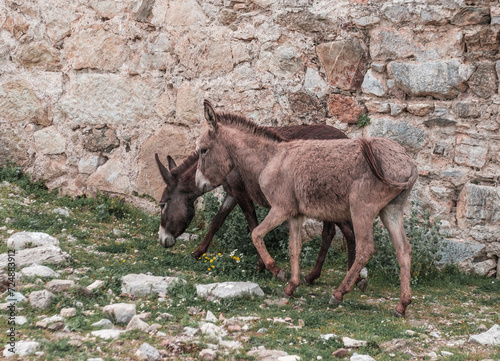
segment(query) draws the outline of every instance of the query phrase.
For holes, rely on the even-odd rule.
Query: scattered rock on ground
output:
[[[139,349],[135,354],[139,360],[152,361],[160,360],[161,356],[159,352],[159,351],[149,344],[147,343],[143,343]]]
[[[469,342],[473,342],[486,346],[499,346],[500,344],[500,325],[496,324],[493,326],[487,331],[483,333],[476,335],[471,335],[469,339]]]
[[[30,341],[17,341],[15,345],[15,353],[10,351],[9,352],[10,346],[6,345],[4,350],[3,352],[3,356],[8,358],[17,355],[22,357],[23,356],[28,356],[34,354],[40,345],[38,342]]]
[[[66,317],[68,318],[76,316],[76,308],[63,308],[62,310],[61,308],[60,314],[62,317]]]
[[[117,323],[128,323],[136,313],[136,306],[134,302],[134,304],[120,303],[108,305],[103,308],[103,313],[110,313],[114,315]]]
[[[100,321],[96,322],[91,325],[93,327],[97,327],[103,329],[111,329],[113,328],[113,324],[110,320],[106,319],[101,319]]]
[[[115,339],[119,337],[122,333],[126,332],[128,332],[124,330],[110,329],[105,329],[101,330],[93,331],[90,333],[94,336],[105,339]]]
[[[217,355],[216,351],[211,349],[202,349],[197,357],[201,360],[212,361],[216,359]]]
[[[222,283],[216,283],[201,285],[202,284],[196,285],[197,294],[202,297],[225,298],[230,298],[239,297],[245,295],[249,295],[264,296],[264,293],[258,284],[250,282],[224,282]]]
[[[37,277],[52,278],[59,277],[59,274],[50,268],[46,266],[35,264],[31,264],[33,265],[21,269],[21,275],[28,277]]]
[[[178,282],[180,280],[176,277],[167,277],[155,276],[143,274],[130,274],[122,277],[122,292],[130,294],[136,297],[140,297],[148,295],[154,293],[167,293],[167,289],[174,283]]]
[[[22,267],[35,264],[45,264],[43,263],[59,264],[65,262],[69,259],[69,255],[61,250],[61,248],[54,246],[41,246],[29,249],[24,249],[20,251],[16,252],[16,264],[18,267]],[[7,254],[2,254],[0,257],[0,269],[7,267]]]
[[[366,347],[367,345],[367,341],[363,341],[357,340],[347,337],[343,337],[342,340],[346,348],[353,348]]]
[[[149,327],[149,325],[141,319],[139,315],[135,315],[137,316],[133,316],[126,328],[126,330],[136,330],[147,331]]]
[[[41,246],[59,246],[59,241],[55,238],[45,233],[39,232],[19,232],[12,235],[7,241],[7,245],[9,249],[14,249],[17,251],[22,250],[30,246],[38,247]]]
[[[356,353],[355,353],[351,356],[350,361],[376,361],[375,359],[368,355],[360,355]]]
[[[53,293],[52,293],[47,290],[42,290],[40,291],[36,291],[32,292],[29,296],[29,301],[32,307],[37,308],[45,309],[49,308],[51,304],[54,297],[55,297]]]
[[[71,280],[54,279],[45,284],[45,288],[51,292],[56,293],[60,293],[64,291],[66,291],[75,286],[75,281]]]

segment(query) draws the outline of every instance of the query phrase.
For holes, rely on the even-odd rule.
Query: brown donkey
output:
[[[333,293],[330,303],[336,304],[342,301],[344,295],[350,291],[360,272],[374,252],[373,222],[378,213],[389,233],[395,248],[400,268],[401,291],[400,300],[395,309],[395,315],[403,316],[407,307],[411,302],[410,277],[411,247],[406,237],[403,224],[403,215],[408,196],[418,176],[415,164],[400,145],[392,140],[380,138],[325,140],[301,140],[289,141],[246,119],[238,118],[231,124],[222,124],[210,103],[205,101],[205,115],[210,129],[198,139],[197,148],[200,153],[196,175],[196,184],[202,190],[218,185],[234,167],[238,168],[242,177],[256,179],[271,208],[269,214],[252,232],[252,239],[268,270],[276,275],[277,269],[263,242],[263,236],[288,218],[290,231],[289,245],[291,265],[291,278],[284,291],[290,297],[300,283],[299,272],[299,261],[301,249],[301,229],[303,216],[331,222],[352,221],[356,240],[356,258],[343,281]]]
[[[178,166],[170,156],[167,157],[168,169],[163,164],[156,153],[155,157],[160,173],[166,185],[160,201],[161,217],[159,236],[160,244],[166,248],[174,246],[176,242],[176,238],[185,231],[195,214],[194,201],[204,193],[195,186],[195,177],[199,154],[195,152],[189,156]],[[203,241],[192,254],[196,259],[206,252],[213,237],[220,228],[228,215],[234,208],[238,204],[242,210],[251,232],[258,225],[258,221],[253,203],[269,208],[268,204],[259,187],[252,183],[248,183],[249,179],[242,179],[237,169],[233,169],[227,176],[222,185],[226,192],[226,196],[218,212],[210,224],[209,230]],[[336,128],[321,124],[302,126],[288,126],[271,129],[287,139],[344,139],[348,137]],[[321,247],[314,267],[305,278],[306,283],[311,283],[320,276],[322,267],[335,232],[334,222],[324,222],[323,227]],[[348,254],[348,267],[352,267],[355,257],[355,241],[354,234],[350,221],[336,224],[345,236]],[[227,122],[238,115],[231,114],[219,114],[221,121]],[[365,289],[367,285],[366,279],[359,278],[356,283],[361,290]],[[276,275],[286,282],[286,274],[283,270]],[[259,267],[261,271],[266,267],[259,257]]]

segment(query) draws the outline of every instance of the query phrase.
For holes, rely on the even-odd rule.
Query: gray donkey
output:
[[[218,121],[218,115],[209,102],[204,102],[205,117],[210,128],[197,140],[197,149],[200,153],[196,175],[196,185],[202,191],[220,184],[234,167],[238,168],[241,175],[258,183],[271,208],[268,215],[252,232],[252,240],[267,269],[275,275],[280,270],[266,249],[263,239],[266,234],[288,219],[290,232],[289,246],[291,267],[291,278],[284,290],[285,295],[291,296],[300,283],[299,262],[302,244],[300,237],[303,217],[308,217],[324,221],[335,222],[352,221],[356,240],[356,259],[339,287],[333,292],[330,304],[338,304],[343,300],[343,296],[350,291],[360,272],[374,253],[373,222],[378,213],[389,233],[395,248],[400,268],[401,293],[399,303],[395,309],[395,315],[404,316],[406,308],[411,302],[410,278],[411,248],[404,231],[403,218],[405,204],[418,175],[416,165],[399,144],[389,139],[376,138],[326,140],[297,140],[289,141],[243,117],[236,117],[232,123]]]

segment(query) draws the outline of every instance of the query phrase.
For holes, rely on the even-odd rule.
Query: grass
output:
[[[264,346],[269,349],[278,349],[301,356],[302,360],[331,359],[331,352],[343,347],[342,336],[367,341],[368,345],[355,351],[360,354],[369,354],[377,360],[411,360],[404,350],[386,351],[380,345],[397,338],[411,341],[411,351],[422,360],[431,352],[450,351],[454,356],[441,357],[446,360],[500,359],[500,347],[479,347],[467,342],[469,335],[479,333],[481,324],[489,328],[500,320],[497,310],[500,303],[500,281],[489,278],[463,274],[452,268],[420,278],[412,286],[413,300],[404,319],[392,318],[392,312],[399,296],[399,285],[375,264],[369,271],[369,286],[364,294],[355,288],[346,296],[341,306],[334,308],[328,304],[333,287],[339,284],[345,274],[347,256],[341,242],[336,240],[329,251],[322,276],[313,286],[301,285],[293,299],[282,305],[267,304],[265,300],[279,300],[284,285],[270,276],[268,272],[260,273],[255,270],[256,258],[245,232],[246,226],[239,213],[235,213],[202,260],[195,260],[189,255],[197,246],[197,241],[180,242],[173,249],[162,249],[157,240],[159,215],[146,213],[116,198],[100,195],[94,198],[79,198],[59,197],[56,192],[49,192],[41,182],[33,183],[13,165],[0,169],[0,237],[5,241],[13,231],[42,231],[58,238],[62,249],[71,255],[71,261],[65,266],[52,266],[65,278],[73,278],[80,286],[86,286],[98,279],[106,282],[91,298],[74,289],[58,296],[48,310],[33,309],[28,302],[20,304],[17,313],[28,318],[29,323],[15,328],[19,339],[40,340],[45,360],[78,360],[95,357],[111,360],[133,359],[135,352],[144,341],[161,350],[172,353],[173,346],[161,342],[174,339],[186,326],[195,327],[205,318],[203,313],[188,313],[192,307],[229,318],[243,316],[259,316],[259,321],[248,322],[249,330],[239,336],[229,335],[242,341],[245,348],[218,359],[250,360],[246,353],[253,347]],[[91,324],[109,316],[102,313],[102,306],[118,302],[136,302],[138,312],[151,312],[152,316],[148,323],[160,323],[167,338],[136,331],[123,334],[118,340],[107,341],[90,337]],[[161,302],[156,295],[132,300],[121,294],[121,277],[125,274],[146,272],[161,276],[177,276],[188,282],[172,286],[167,297]],[[249,297],[213,303],[196,296],[195,283],[249,280],[259,283],[267,298]],[[55,333],[35,326],[41,315],[53,316],[66,307],[76,307],[77,315],[64,321],[71,333]],[[286,258],[286,229],[280,229],[267,241],[280,266],[290,269]],[[171,353],[169,360],[196,360],[201,345],[189,343],[182,345],[178,354]],[[208,206],[206,214],[199,213],[189,230],[201,239],[210,216]],[[303,256],[302,271],[305,275],[312,266],[319,240],[314,240]],[[17,287],[24,294],[43,289],[43,282],[28,278]],[[52,213],[55,208],[67,208],[71,214],[70,218]],[[0,346],[8,343],[7,335],[0,332]],[[274,322],[278,318],[291,318],[288,324]],[[172,314],[173,320],[157,318],[164,313]],[[214,341],[202,336],[201,347]],[[338,336],[325,341],[320,335],[333,334]],[[70,338],[80,340],[81,346],[71,345]],[[442,338],[434,339],[429,332],[439,332]],[[0,252],[6,252],[6,242],[1,242]],[[408,329],[416,332],[414,336],[407,334]],[[41,359],[31,355],[27,360]],[[224,242],[224,237],[235,244]],[[265,327],[267,332],[257,332]]]

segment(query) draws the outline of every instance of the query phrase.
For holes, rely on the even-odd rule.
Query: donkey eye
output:
[[[203,155],[207,153],[208,149],[206,148],[201,148],[200,151],[201,154]]]

